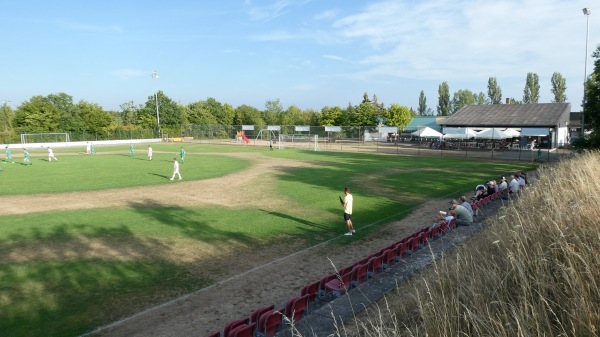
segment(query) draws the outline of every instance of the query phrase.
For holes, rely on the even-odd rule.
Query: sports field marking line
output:
[[[258,266],[251,269],[217,282],[209,286],[181,296],[172,300],[144,310],[133,315],[107,325],[97,328],[90,332],[77,336],[80,337],[84,337],[101,332],[115,327],[148,313],[168,306],[176,302],[184,300],[192,296],[211,289],[228,282],[242,277],[262,268],[272,265],[298,255],[302,254],[346,236],[342,234],[340,235],[318,244],[293,253],[291,254]],[[422,204],[394,214],[361,227],[361,228],[368,228],[388,219],[413,210],[421,206]],[[451,193],[433,200],[440,200],[445,199],[456,193]]]

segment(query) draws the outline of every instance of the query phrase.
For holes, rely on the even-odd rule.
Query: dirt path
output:
[[[73,192],[58,194],[43,194],[8,196],[0,197],[0,215],[26,214],[34,212],[75,210],[82,209],[116,207],[123,207],[135,204],[158,204],[170,207],[169,201],[175,206],[197,206],[216,205],[229,207],[248,206],[259,206],[265,208],[265,204],[276,209],[285,201],[281,198],[269,198],[270,193],[265,193],[265,188],[272,188],[273,177],[279,174],[286,169],[305,167],[310,164],[297,161],[275,158],[250,156],[242,154],[235,155],[251,160],[251,166],[242,171],[233,173],[223,177],[197,181],[179,181],[173,182],[166,180],[164,185],[135,187],[130,188],[85,192]],[[260,191],[254,188],[248,188],[259,184],[263,187]],[[242,189],[245,194],[239,194]],[[210,194],[210,198],[205,197]]]

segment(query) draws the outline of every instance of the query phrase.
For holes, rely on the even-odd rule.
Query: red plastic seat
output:
[[[250,319],[250,323],[254,323],[259,321],[258,320],[262,314],[270,310],[272,310],[274,309],[274,305],[270,305],[262,308],[257,309],[251,314]],[[317,285],[318,287],[318,282]]]
[[[408,244],[408,248],[407,252],[410,254],[412,254],[418,249],[419,241],[419,237],[415,236],[414,236],[410,239],[409,240]]]
[[[319,290],[319,281],[311,283],[305,286],[301,289],[301,294],[302,296],[307,295],[309,295],[308,300],[309,304],[314,302],[318,294]]]
[[[381,255],[377,255],[379,256],[374,256],[370,259],[368,263],[367,268],[368,277],[372,277],[378,275],[383,269],[383,256]]]
[[[271,337],[275,335],[278,331],[282,323],[283,318],[281,313],[273,310],[271,310],[262,314],[259,318],[257,328],[257,332],[260,333],[266,337]]]
[[[394,248],[391,248],[386,251],[382,254],[383,260],[383,268],[385,269],[389,269],[396,260],[396,253]]]
[[[403,259],[406,254],[409,246],[409,240],[404,240],[406,241],[403,241],[396,246],[396,251],[395,255],[397,260]]]
[[[302,318],[306,309],[308,305],[308,299],[309,295],[299,296],[288,301],[285,308],[285,316],[291,320],[298,321]]]
[[[248,321],[248,319],[243,319],[241,320],[234,320],[227,324],[223,331],[223,336],[228,337],[231,331],[235,329],[236,327],[244,325],[247,325]]]
[[[253,337],[256,324],[257,323],[253,323],[249,325],[243,324],[245,325],[241,325],[230,331],[227,337]]]
[[[354,267],[352,271],[351,282],[353,286],[354,287],[355,287],[361,284],[366,281],[368,273],[368,263],[364,263],[366,264],[361,264]]]
[[[323,277],[319,282],[319,291],[318,296],[321,297],[325,295],[327,290],[326,291],[325,284],[334,279],[338,277],[336,274],[330,274],[328,275]]]
[[[351,278],[352,272],[350,271],[338,278],[333,279],[325,284],[326,291],[331,292],[337,297],[349,290],[351,286]]]

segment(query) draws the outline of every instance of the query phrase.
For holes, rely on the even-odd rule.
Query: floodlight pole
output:
[[[583,101],[581,121],[581,137],[584,138],[585,136],[585,106],[586,102],[587,80],[587,68],[588,46],[589,24],[589,16],[591,13],[591,9],[586,7],[582,9],[583,13],[586,17],[586,29],[585,52],[584,75],[584,86]]]
[[[157,95],[159,93],[157,92],[156,91],[155,96],[156,113],[157,119],[157,124],[159,137],[162,138],[161,135],[160,123],[159,110]],[[156,69],[151,75],[153,79],[158,79],[159,76],[158,75],[156,71]]]

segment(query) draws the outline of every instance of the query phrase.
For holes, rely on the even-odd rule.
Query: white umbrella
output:
[[[416,131],[412,133],[410,133],[414,136],[428,138],[426,137],[433,138],[440,138],[443,134],[429,127],[424,128]]]
[[[476,133],[475,138],[484,139],[506,139],[511,138],[513,137],[505,133],[499,129],[493,128],[488,128]]]

